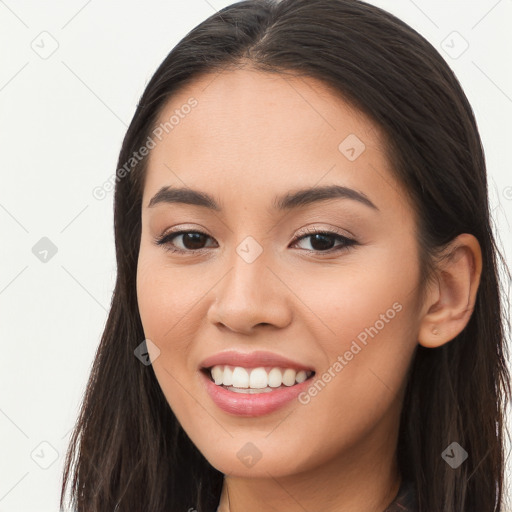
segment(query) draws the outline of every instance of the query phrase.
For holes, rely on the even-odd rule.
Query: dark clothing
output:
[[[402,482],[396,497],[390,505],[386,508],[384,512],[418,512],[418,508],[415,484],[410,480],[402,480]]]

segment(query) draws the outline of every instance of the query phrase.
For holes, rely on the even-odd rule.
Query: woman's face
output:
[[[141,241],[137,275],[138,303],[154,371],[169,404],[188,435],[213,466],[224,473],[243,476],[281,476],[336,465],[375,468],[394,451],[406,374],[417,343],[419,323],[419,263],[413,212],[403,190],[393,178],[377,128],[366,117],[351,108],[322,83],[309,78],[290,78],[246,69],[206,75],[173,96],[160,117],[162,125],[153,132],[143,196]],[[230,369],[243,379],[257,366],[268,370],[255,372],[266,385],[271,368],[280,367],[293,380],[293,370],[308,369],[316,374],[299,385],[297,397],[288,384],[269,393],[243,394],[219,388],[201,369],[206,358],[232,350],[248,355],[262,350],[292,360],[282,365],[267,359],[228,365],[226,380]],[[212,196],[219,209],[179,201],[184,195],[161,194],[151,201],[166,186],[170,192],[183,188]],[[284,202],[299,190],[338,186],[338,193],[307,194],[285,206]],[[154,240],[172,232],[187,231],[159,245]],[[215,388],[225,401],[217,403],[207,390]],[[277,407],[271,394],[289,397]],[[184,252],[165,250],[173,247]]]

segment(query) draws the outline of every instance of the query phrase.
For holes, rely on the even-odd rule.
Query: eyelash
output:
[[[340,246],[323,251],[304,249],[303,250],[309,253],[318,254],[322,255],[327,254],[337,253],[350,248],[358,243],[356,240],[348,238],[336,232],[320,230],[308,230],[306,234],[303,233],[294,239],[294,244],[304,239],[317,234],[331,236],[344,243]],[[155,244],[163,246],[164,250],[174,253],[186,254],[187,253],[199,253],[209,249],[207,248],[186,250],[177,248],[171,244],[171,240],[179,235],[192,233],[202,235],[211,238],[207,233],[195,230],[181,230],[179,231],[171,232],[155,238]]]

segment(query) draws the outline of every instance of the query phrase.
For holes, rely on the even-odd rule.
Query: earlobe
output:
[[[465,233],[455,238],[445,250],[436,270],[437,283],[432,292],[427,295],[427,301],[425,305],[428,309],[421,320],[418,335],[418,342],[423,346],[429,348],[438,347],[452,340],[465,328],[473,312],[482,269],[482,262],[481,249],[477,239],[472,235]]]

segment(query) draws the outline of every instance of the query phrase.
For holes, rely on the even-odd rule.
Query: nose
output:
[[[291,297],[292,293],[278,276],[278,272],[269,268],[265,259],[261,256],[249,264],[236,254],[234,258],[230,261],[231,267],[213,290],[215,294],[215,298],[208,310],[207,317],[209,321],[219,327],[223,327],[235,332],[249,335],[253,333],[257,327],[265,327],[284,328],[291,322]]]

